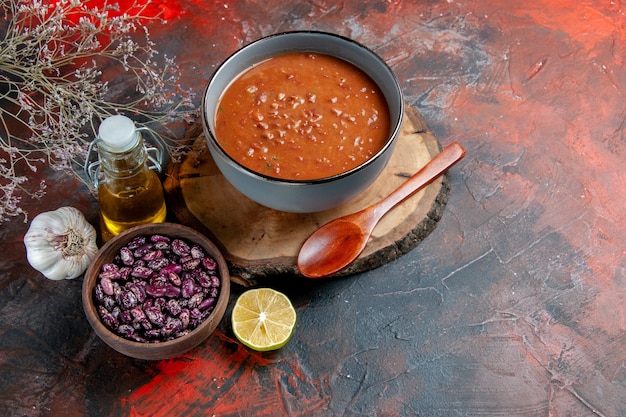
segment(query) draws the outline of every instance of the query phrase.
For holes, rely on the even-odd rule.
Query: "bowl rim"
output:
[[[291,185],[312,185],[330,182],[346,177],[366,168],[383,155],[394,143],[402,127],[404,115],[404,96],[397,78],[391,68],[381,57],[368,47],[348,37],[331,32],[315,30],[295,30],[280,32],[261,37],[239,48],[229,56],[216,68],[203,92],[201,114],[202,123],[210,141],[215,145],[217,151],[225,158],[227,162],[249,175],[268,182]],[[246,50],[258,44],[266,42],[278,37],[283,37],[292,35],[311,35],[332,38],[345,42],[363,51],[380,64],[390,76],[395,88],[394,92],[399,100],[400,110],[397,117],[391,120],[391,130],[383,146],[370,158],[352,169],[327,177],[312,179],[284,179],[257,172],[243,165],[229,155],[223,148],[217,139],[207,120],[206,105],[209,90],[217,77],[222,71],[226,65]],[[367,70],[355,63],[342,57],[336,56],[336,58],[344,60],[363,72],[371,78]],[[231,83],[243,73],[239,72],[231,79]],[[307,51],[297,49],[298,53]]]
[[[216,245],[207,237],[193,228],[178,223],[164,222],[139,225],[126,230],[105,243],[98,251],[94,259],[89,266],[84,275],[81,293],[83,307],[86,317],[96,333],[105,343],[115,350],[128,356],[143,359],[163,359],[170,356],[158,356],[159,352],[178,345],[183,341],[197,338],[199,334],[209,326],[218,325],[224,315],[230,296],[230,275],[225,259]],[[93,292],[99,271],[102,265],[111,259],[103,259],[98,262],[94,262],[99,255],[117,246],[128,243],[134,237],[142,234],[159,233],[172,238],[177,229],[194,236],[194,243],[200,243],[204,248],[208,247],[213,253],[208,254],[217,261],[220,281],[220,291],[213,310],[197,327],[187,334],[172,340],[157,343],[139,342],[128,339],[118,335],[105,326],[99,318],[93,298]],[[128,346],[131,351],[145,350],[146,355],[139,355],[119,350],[117,346],[111,345],[111,341]],[[167,232],[148,232],[152,229],[156,230],[170,227],[175,227],[169,236]],[[205,338],[200,340],[188,349],[189,350],[201,343]],[[105,334],[110,340],[103,338],[101,334]]]

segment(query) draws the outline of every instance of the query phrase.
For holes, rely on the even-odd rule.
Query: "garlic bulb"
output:
[[[89,224],[81,212],[73,207],[62,207],[56,210],[42,213],[34,218],[24,238],[24,243],[26,247],[28,261],[32,267],[51,280],[73,279],[81,275],[86,269],[95,256],[98,249],[96,243],[96,232],[93,226]]]

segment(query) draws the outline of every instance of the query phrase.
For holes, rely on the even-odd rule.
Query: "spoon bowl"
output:
[[[334,274],[350,264],[358,257],[365,247],[374,227],[385,214],[398,204],[424,187],[429,184],[465,156],[465,151],[458,143],[454,142],[445,148],[420,170],[384,199],[360,211],[338,218],[327,223],[317,230],[305,241],[298,254],[297,267],[304,276],[310,278],[321,278]]]
[[[316,231],[314,239],[308,239],[302,247],[299,253],[298,262],[298,267],[303,274],[310,278],[318,278],[333,273],[336,265],[347,265],[357,258],[364,248],[367,241],[366,231],[363,226],[349,220],[344,217],[330,222],[326,224]]]

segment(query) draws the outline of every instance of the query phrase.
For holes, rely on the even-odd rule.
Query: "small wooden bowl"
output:
[[[229,300],[230,292],[230,277],[225,260],[215,245],[203,235],[188,227],[171,223],[160,223],[143,225],[132,228],[120,234],[108,242],[101,248],[85,273],[82,291],[82,299],[84,311],[89,322],[98,336],[109,346],[120,353],[137,359],[156,360],[164,359],[182,354],[202,343],[215,329],[223,317]],[[125,245],[138,235],[163,235],[172,238],[181,238],[199,245],[217,262],[220,281],[220,292],[213,310],[209,316],[191,332],[176,339],[159,343],[143,343],[129,340],[117,335],[108,329],[102,322],[97,312],[93,295],[95,284],[103,264],[111,262],[121,247]]]

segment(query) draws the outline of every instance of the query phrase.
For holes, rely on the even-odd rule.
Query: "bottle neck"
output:
[[[101,142],[98,147],[98,151],[100,162],[100,167],[104,175],[113,178],[126,178],[131,177],[142,171],[148,170],[146,163],[148,155],[141,136],[137,133],[139,137],[135,146],[125,151],[119,152],[113,150],[107,147],[106,144]]]

